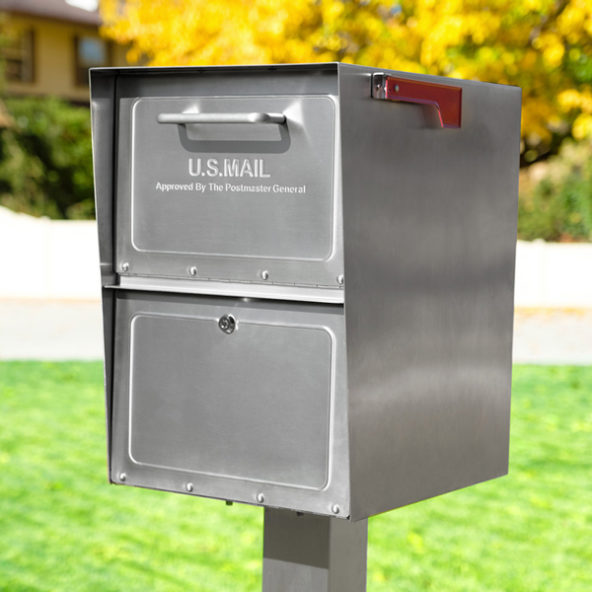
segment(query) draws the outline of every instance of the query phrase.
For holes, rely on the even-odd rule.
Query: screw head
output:
[[[260,275],[262,280],[268,280],[269,278],[269,271],[267,270],[263,270]]]
[[[263,493],[258,493],[256,497],[258,503],[264,503],[265,499],[265,497]]]
[[[344,276],[343,274],[339,274],[336,279],[338,284],[341,285],[345,284],[344,283]]]
[[[128,272],[130,268],[130,266],[128,262],[122,262],[120,268],[122,272]]]
[[[194,488],[194,487],[193,483],[190,482],[186,484],[185,488],[187,492],[192,492]]]
[[[125,482],[127,477],[127,476],[125,472],[121,472],[119,475],[119,477],[120,481]]]
[[[189,276],[190,274],[193,278],[194,277],[198,275],[198,270],[196,266],[191,266],[189,269]]]
[[[236,327],[236,322],[235,318],[231,315],[224,315],[219,319],[218,324],[219,327],[224,333],[229,334],[233,333]]]
[[[336,515],[340,513],[340,509],[339,505],[335,504],[331,507],[331,509],[332,513],[336,514]]]

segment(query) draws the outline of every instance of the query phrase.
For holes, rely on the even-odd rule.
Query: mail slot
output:
[[[514,268],[520,128],[520,91],[516,88],[339,64],[306,65],[97,69],[91,72],[94,165],[101,262],[105,344],[105,372],[110,478],[112,482],[357,521],[384,511],[507,473],[508,457]]]

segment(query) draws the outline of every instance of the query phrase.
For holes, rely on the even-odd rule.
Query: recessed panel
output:
[[[332,383],[332,336],[325,328],[272,323],[264,317],[245,319],[240,310],[233,311],[231,333],[217,315],[205,310],[194,316],[138,313],[132,317],[131,328],[129,399],[129,456],[136,464],[316,489],[324,488],[328,478],[329,436]]]

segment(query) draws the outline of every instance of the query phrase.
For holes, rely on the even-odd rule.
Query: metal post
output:
[[[262,592],[366,592],[367,529],[368,520],[361,520],[354,523],[343,519],[303,514],[292,511],[270,509],[266,508],[264,516],[263,585]]]

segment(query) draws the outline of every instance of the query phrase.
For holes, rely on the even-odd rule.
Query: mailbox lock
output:
[[[224,333],[229,334],[233,333],[236,328],[236,322],[235,318],[231,315],[224,315],[219,319],[218,324],[219,327]]]

